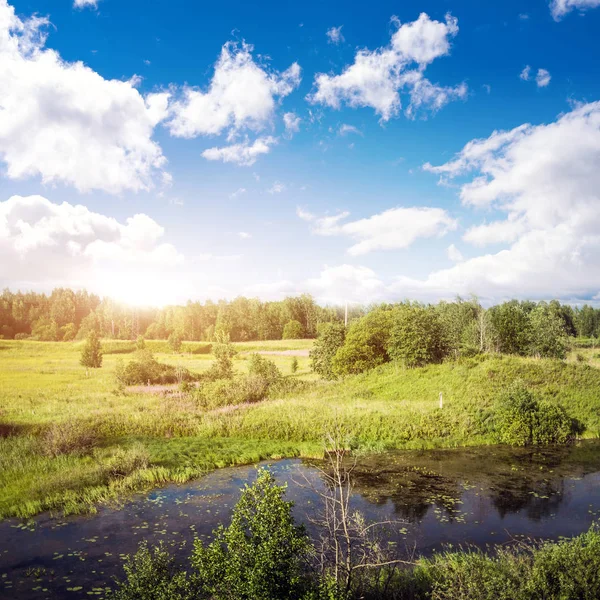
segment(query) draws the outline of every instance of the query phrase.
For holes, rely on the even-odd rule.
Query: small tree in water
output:
[[[80,364],[88,369],[91,368],[101,368],[103,356],[100,342],[98,335],[94,329],[89,334],[85,345],[81,352]]]

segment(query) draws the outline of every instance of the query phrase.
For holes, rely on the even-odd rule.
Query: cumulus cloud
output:
[[[453,87],[444,87],[430,82],[423,74],[427,66],[437,58],[449,54],[451,40],[458,32],[457,20],[448,14],[444,22],[432,20],[423,12],[416,21],[400,25],[392,37],[389,45],[372,51],[364,49],[357,52],[353,64],[347,67],[340,75],[317,74],[315,78],[315,91],[308,96],[309,101],[326,105],[338,110],[344,104],[354,107],[372,107],[384,122],[398,115],[402,107],[400,92],[408,94],[407,116],[413,117],[418,108],[436,111],[450,101],[467,97],[467,87],[463,84]]]
[[[519,78],[525,81],[529,81],[531,73],[531,67],[530,65],[526,65],[521,72]]]
[[[328,39],[328,43],[334,44],[338,44],[344,42],[345,40],[344,36],[343,36],[341,31],[343,26],[336,27],[332,27],[326,31],[326,35]]]
[[[171,134],[178,137],[191,138],[201,135],[214,135],[227,132],[230,138],[243,129],[260,131],[273,121],[278,100],[288,95],[299,85],[301,78],[299,64],[293,63],[288,69],[281,73],[271,70],[255,61],[252,55],[253,47],[249,44],[228,42],[222,48],[220,56],[217,61],[212,79],[206,91],[190,86],[184,87],[181,97],[173,102],[170,108],[170,116],[166,124]]]
[[[447,256],[451,261],[456,262],[461,262],[465,259],[464,258],[462,254],[458,248],[453,244],[451,244],[447,249]]]
[[[184,258],[173,245],[160,241],[164,234],[164,228],[146,214],[136,214],[123,222],[92,211],[81,205],[73,205],[66,202],[56,204],[41,196],[14,196],[0,203],[0,253],[2,260],[0,271],[0,280],[12,286],[40,287],[47,283],[80,283],[96,290],[114,274],[127,272],[132,275],[147,267],[155,272],[162,268],[169,269],[184,262]]]
[[[166,162],[160,147],[152,138],[154,128],[167,114],[168,94],[161,93],[144,96],[135,88],[136,81],[107,80],[81,62],[67,62],[55,51],[45,47],[47,19],[38,17],[21,20],[6,0],[0,0],[0,160],[6,164],[5,175],[11,179],[39,176],[44,184],[70,184],[82,192],[98,189],[113,193],[144,190],[153,187],[156,178],[161,178]]]
[[[100,0],[74,0],[73,6],[76,8],[87,8],[85,7],[97,8],[98,2]]]
[[[420,238],[439,237],[445,235],[448,231],[456,229],[458,223],[449,216],[447,212],[440,208],[416,207],[409,208],[400,207],[390,209],[370,217],[355,221],[343,222],[349,215],[347,211],[336,215],[317,218],[310,214],[298,211],[298,215],[305,220],[312,221],[312,232],[318,235],[327,236],[347,236],[358,242],[348,249],[348,253],[354,256],[363,255],[376,250],[400,249],[407,248]]]
[[[550,4],[551,13],[554,19],[557,21],[561,20],[564,16],[574,10],[578,10],[582,13],[588,9],[600,7],[600,0],[552,0]]]
[[[437,167],[426,165],[424,169],[448,178],[467,177],[460,187],[460,197],[464,205],[504,213],[505,218],[473,227],[466,232],[464,240],[478,245],[502,243],[505,249],[467,260],[452,268],[433,273],[424,281],[402,281],[402,285],[435,293],[444,289],[459,293],[474,292],[484,296],[556,296],[566,298],[594,296],[600,289],[600,174],[597,166],[600,160],[600,102],[581,105],[549,124],[536,126],[525,124],[509,131],[493,132],[490,138],[470,141],[452,161]]]
[[[292,138],[293,134],[298,132],[300,130],[300,126],[301,118],[297,116],[294,112],[288,112],[283,114],[283,118],[287,137]]]
[[[549,72],[545,69],[538,69],[536,77],[536,83],[538,87],[544,87],[548,86],[551,80],[551,76]]]
[[[272,145],[277,143],[276,137],[268,136],[256,139],[252,144],[247,139],[243,142],[223,147],[215,147],[207,149],[202,152],[202,156],[208,160],[215,161],[222,161],[226,163],[233,163],[242,166],[252,166],[261,155],[269,153]]]

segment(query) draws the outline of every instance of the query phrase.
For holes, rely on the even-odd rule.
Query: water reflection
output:
[[[523,536],[554,538],[575,535],[588,529],[594,519],[600,518],[600,442],[586,442],[570,448],[533,450],[496,447],[415,452],[397,452],[361,457],[353,472],[354,495],[351,503],[371,520],[406,522],[390,528],[389,537],[400,547],[416,548],[419,553],[429,554],[445,545],[475,544],[481,547]],[[198,481],[182,486],[170,486],[139,498],[120,509],[102,508],[97,515],[58,519],[45,515],[26,525],[13,521],[0,523],[0,598],[22,599],[63,598],[103,597],[107,581],[120,574],[123,555],[134,551],[142,539],[171,544],[180,557],[187,556],[194,537],[208,537],[217,524],[228,520],[243,484],[254,480],[256,467],[248,466],[215,472]],[[314,486],[323,486],[317,471],[307,462],[284,460],[271,465],[278,482],[288,483],[288,496],[296,502],[295,517],[305,522],[318,505],[318,498],[310,486],[298,484],[306,478]]]

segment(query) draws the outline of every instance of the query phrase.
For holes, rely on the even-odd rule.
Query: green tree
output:
[[[319,335],[314,344],[310,352],[310,362],[312,371],[316,373],[325,379],[334,379],[336,376],[333,371],[333,359],[339,349],[343,346],[346,333],[346,329],[342,323],[325,323],[319,325]]]
[[[537,306],[530,314],[531,331],[530,333],[529,354],[539,357],[554,358],[565,359],[569,348],[568,338],[565,329],[565,323],[556,305],[548,304],[544,302],[540,302]]]
[[[298,370],[299,366],[298,359],[295,357],[293,357],[290,367],[292,375],[293,374],[295,374]]]
[[[332,370],[335,376],[359,373],[375,367],[389,361],[388,347],[391,329],[393,322],[393,312],[391,307],[385,305],[376,308],[350,326],[343,345],[337,352],[332,362]]]
[[[136,344],[136,348],[139,352],[141,350],[145,350],[146,346],[145,340],[144,336],[140,335],[137,337]]]
[[[228,335],[224,334],[217,334],[217,340],[213,345],[212,351],[215,358],[215,361],[207,373],[207,376],[212,379],[225,379],[233,377],[233,358],[237,353],[233,345],[230,341]]]
[[[493,307],[489,310],[490,320],[495,336],[495,346],[497,351],[506,354],[511,354],[526,355],[529,349],[531,329],[531,323],[528,315],[533,307],[530,303],[520,303],[516,299]]]
[[[89,334],[81,353],[80,364],[88,369],[91,368],[101,368],[103,356],[102,353],[101,344],[97,334],[93,329]]]
[[[250,357],[248,370],[249,374],[264,379],[268,385],[280,379],[282,375],[280,371],[274,362],[264,357],[257,353],[253,353]]]
[[[296,320],[290,320],[284,326],[282,335],[282,339],[302,339],[305,334],[304,328],[300,322]]]
[[[448,353],[449,347],[442,322],[434,307],[428,307],[418,304],[403,304],[395,308],[393,322],[388,349],[389,355],[391,359],[402,363],[409,368],[422,366],[429,363],[441,362]]]
[[[307,585],[303,564],[310,547],[304,528],[295,524],[291,511],[293,503],[284,499],[285,487],[277,486],[273,477],[266,469],[261,469],[254,485],[245,487],[233,512],[231,523],[227,528],[220,526],[214,533],[214,541],[206,546],[200,540],[196,540],[192,560],[203,590],[209,598],[216,600],[288,600],[301,598]]]
[[[168,338],[168,343],[171,349],[174,353],[178,353],[181,351],[182,343],[182,335],[178,332],[172,332]]]
[[[71,341],[75,339],[77,333],[77,329],[75,323],[70,323],[60,328],[60,335],[63,341]]]

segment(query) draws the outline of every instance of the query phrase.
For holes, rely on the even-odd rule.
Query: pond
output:
[[[589,441],[562,448],[522,449],[494,447],[385,453],[360,457],[353,472],[354,494],[351,503],[371,520],[395,522],[386,532],[400,551],[428,555],[448,546],[473,545],[484,548],[524,537],[552,539],[583,533],[600,515],[600,442]],[[95,515],[55,518],[44,515],[26,524],[13,520],[0,523],[0,598],[21,599],[104,597],[115,576],[121,577],[124,554],[134,552],[142,538],[154,543],[164,540],[182,560],[190,552],[194,536],[207,537],[218,523],[227,522],[242,486],[255,478],[256,466],[222,469],[186,485],[166,487],[136,498],[120,509],[103,507]],[[280,460],[269,465],[279,483],[288,483],[287,497],[295,501],[295,518],[306,523],[319,504],[313,487],[323,485],[313,463],[297,460]]]

